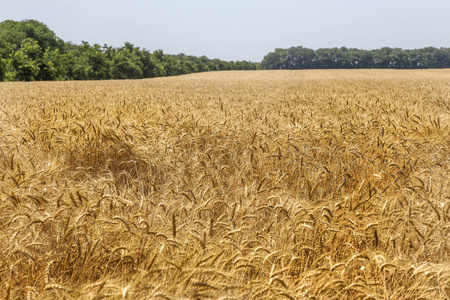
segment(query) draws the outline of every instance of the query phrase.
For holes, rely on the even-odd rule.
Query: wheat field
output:
[[[176,77],[129,81],[0,83],[0,299],[449,299],[450,290],[450,70],[395,71],[391,70],[326,70],[320,71],[252,71],[203,73]]]

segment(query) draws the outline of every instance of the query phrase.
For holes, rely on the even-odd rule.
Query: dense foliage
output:
[[[382,68],[405,69],[434,68],[450,68],[450,48],[437,48],[429,47],[420,49],[408,50],[404,50],[400,48],[394,48],[384,47],[380,49],[372,50],[363,50],[343,47],[339,48],[325,48],[314,50],[299,46],[286,49],[279,48],[265,56],[262,62],[263,69],[342,69],[365,68]]]
[[[190,56],[184,54],[172,55],[164,54],[162,50],[157,50],[153,52],[137,47],[130,43],[125,43],[123,47],[115,48],[107,45],[101,46],[97,44],[91,45],[85,41],[80,45],[64,41],[56,36],[45,24],[34,20],[29,20],[18,22],[9,20],[0,23],[0,81],[66,80],[135,79],[186,74],[196,72],[223,70],[250,70],[258,68],[258,64],[246,61],[229,62],[216,59],[210,59],[205,56],[200,57]]]
[[[101,46],[97,44],[91,45],[87,42],[83,42],[79,45],[63,41],[43,23],[34,20],[16,21],[9,20],[0,23],[0,81],[68,80],[134,79],[178,75],[200,72],[228,70],[283,69],[338,69],[371,68],[413,69],[426,68],[450,68],[450,48],[428,48],[408,50],[386,47],[374,50],[363,50],[352,48],[324,48],[315,50],[302,47],[280,48],[266,55],[260,64],[246,61],[229,62],[204,56],[199,57],[182,54],[174,55],[165,54],[162,50],[151,51],[137,47],[127,41],[122,47],[116,48],[106,45]]]

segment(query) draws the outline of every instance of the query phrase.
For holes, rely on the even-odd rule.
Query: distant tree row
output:
[[[177,75],[200,72],[223,70],[253,70],[258,68],[259,64],[246,61],[229,62],[216,59],[210,59],[205,56],[200,57],[190,56],[184,54],[172,55],[164,54],[162,50],[157,50],[153,52],[137,47],[130,43],[125,43],[123,47],[115,48],[107,45],[101,46],[97,44],[91,45],[85,41],[80,45],[64,41],[59,38],[43,23],[33,20],[27,20],[19,22],[9,20],[0,23],[0,81],[66,80],[135,79]]]
[[[382,68],[405,69],[432,68],[450,68],[450,48],[437,48],[429,47],[420,49],[408,50],[404,50],[400,48],[392,48],[386,47],[374,50],[361,50],[353,48],[325,48],[314,50],[299,46],[286,49],[279,48],[265,56],[261,64],[263,69],[342,69],[365,68]]]

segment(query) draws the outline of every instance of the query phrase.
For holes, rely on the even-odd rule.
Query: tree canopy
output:
[[[0,23],[0,81],[66,80],[91,80],[114,79],[135,79],[186,74],[196,72],[202,72],[220,70],[253,70],[258,68],[259,64],[246,61],[229,62],[216,59],[210,59],[205,56],[200,57],[190,56],[183,54],[173,55],[165,54],[161,49],[151,52],[146,49],[142,49],[127,42],[121,47],[116,48],[106,45],[101,46],[97,44],[91,45],[87,42],[83,42],[79,45],[64,41],[60,38],[44,24],[35,20],[15,21],[8,20]]]
[[[125,42],[122,48],[83,42],[79,45],[64,41],[44,24],[35,20],[16,21],[8,20],[0,23],[0,81],[66,80],[135,79],[177,75],[199,72],[230,70],[283,69],[333,69],[378,68],[412,69],[423,68],[450,68],[450,48],[437,48],[431,47],[409,50],[388,47],[372,50],[363,50],[352,48],[323,48],[315,50],[299,46],[286,49],[278,48],[266,55],[261,63],[245,61],[225,61],[218,59],[211,59],[205,56],[197,57],[182,53],[175,55],[166,54],[161,50],[150,51]]]
[[[404,50],[400,48],[394,48],[384,47],[380,49],[372,50],[362,50],[344,47],[338,48],[325,48],[314,50],[299,46],[286,49],[279,48],[265,56],[261,64],[264,69],[342,69],[365,68],[384,68],[407,69],[430,68],[450,68],[450,48],[437,48],[429,47],[420,49],[408,50]]]

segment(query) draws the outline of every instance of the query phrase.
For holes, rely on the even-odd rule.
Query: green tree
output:
[[[88,74],[88,79],[98,80],[107,79],[111,78],[109,71],[109,66],[107,58],[100,45],[96,44],[90,46],[88,42],[83,41],[81,46],[79,47],[80,53],[83,58],[80,62],[86,62],[88,65],[88,67],[84,67]]]
[[[287,69],[287,61],[288,57],[287,52],[285,49],[278,48],[274,50],[276,51],[270,53],[265,56],[262,62],[262,67],[265,69]]]
[[[78,45],[63,41],[59,38],[44,24],[35,20],[15,21],[8,20],[0,23],[0,80],[85,80],[92,79],[97,80],[117,78],[124,79],[146,78],[208,71],[237,69],[241,70],[258,68],[259,64],[248,62],[229,62],[218,59],[210,59],[205,56],[197,57],[183,54],[173,55],[164,54],[162,50],[157,50],[152,53],[146,49],[142,50],[129,43],[120,48],[114,48],[106,45],[102,47],[97,44],[91,45],[85,41]],[[279,68],[284,67],[282,63]]]
[[[52,50],[63,47],[64,42],[56,36],[54,32],[52,31],[44,24],[35,20],[26,20],[20,22],[9,20],[0,23],[0,53],[3,57],[7,57],[14,52],[21,48],[23,41],[28,38],[35,40],[42,49],[47,49],[49,46]]]
[[[6,60],[4,60],[1,56],[0,54],[0,83],[2,80],[3,82],[5,78],[6,68]]]
[[[11,54],[8,63],[8,68],[7,79],[11,80],[24,81],[32,81],[38,79],[38,75],[40,70],[39,64],[39,60],[42,54],[42,49],[34,39],[30,38],[26,38],[21,45],[20,49]]]
[[[316,57],[314,50],[306,48],[299,46],[301,47],[292,47],[287,50],[285,62],[285,67],[288,69],[311,69],[315,67],[314,64]]]
[[[65,58],[65,55],[61,54],[59,49],[51,50],[48,47],[43,54],[40,62],[40,66],[39,79],[48,81],[51,80],[63,80],[68,79],[68,70]]]
[[[111,75],[113,79],[134,79],[143,78],[143,70],[142,72],[143,64],[140,59],[139,54],[140,50],[129,43],[125,43],[125,46],[116,50],[111,52],[111,64],[110,69]]]
[[[143,67],[144,77],[147,78],[157,77],[166,76],[165,72],[164,67],[160,60],[159,61],[154,53],[150,53],[146,51],[141,59],[143,63]]]
[[[450,48],[436,48],[430,47],[421,49],[405,50],[398,48],[382,47],[384,48],[373,50],[362,50],[344,47],[338,48],[323,48],[315,51],[301,47],[294,47],[287,49],[277,49],[265,56],[261,64],[264,69],[293,69],[316,68],[328,69],[345,68],[394,68],[398,69],[419,68],[450,68]]]
[[[180,60],[176,59],[174,56],[170,55],[165,55],[163,58],[163,64],[166,76],[174,76],[184,74],[183,71],[182,65],[180,64]]]

